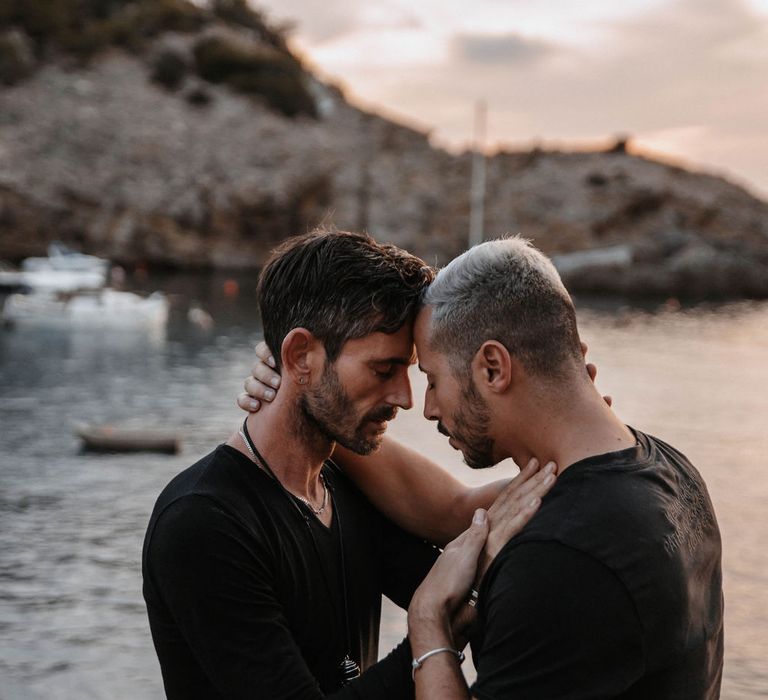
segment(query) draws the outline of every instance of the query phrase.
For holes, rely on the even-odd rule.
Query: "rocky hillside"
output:
[[[431,146],[427,135],[353,107],[336,88],[317,80],[287,48],[281,31],[270,27],[240,0],[214,0],[205,7],[180,0],[62,0],[63,13],[46,24],[28,8],[52,5],[38,0],[14,0],[10,11],[0,9],[0,182],[0,258],[15,260],[43,252],[48,241],[60,238],[84,250],[127,264],[142,262],[178,267],[255,267],[277,241],[321,223],[369,231],[379,239],[402,244],[432,262],[443,262],[464,249],[469,218],[469,155],[455,156]],[[631,155],[620,147],[603,152],[569,153],[540,151],[498,154],[488,160],[486,231],[491,235],[520,231],[556,258],[570,287],[580,290],[687,296],[768,296],[768,205],[720,178],[697,174]],[[67,12],[76,6],[91,19],[74,24]]]

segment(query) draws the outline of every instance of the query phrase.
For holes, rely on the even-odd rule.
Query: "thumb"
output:
[[[489,532],[489,523],[486,509],[477,509],[474,514],[471,525],[467,532],[467,539],[466,543],[472,551],[476,550],[479,553],[484,545]]]
[[[473,519],[469,527],[447,545],[445,549],[455,552],[464,552],[466,551],[473,552],[476,548],[478,551],[482,548],[489,533],[489,525],[487,513],[484,509],[476,509]]]

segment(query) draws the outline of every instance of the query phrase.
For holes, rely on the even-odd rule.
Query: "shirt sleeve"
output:
[[[169,506],[159,519],[148,546],[146,577],[151,577],[151,582],[205,674],[220,695],[235,700],[257,698],[311,700],[327,697],[337,700],[398,697],[410,693],[408,670],[411,650],[406,642],[348,686],[329,696],[323,694],[306,664],[289,628],[273,587],[274,556],[266,545],[246,536],[239,523],[208,498],[186,497]]]
[[[514,698],[522,700],[555,700],[615,697],[632,685],[643,671],[643,648],[640,622],[630,596],[621,581],[605,566],[583,553],[555,542],[531,542],[515,546],[502,554],[491,570],[481,593],[481,620],[484,624],[482,643],[475,649],[478,675],[471,694],[480,700]]]

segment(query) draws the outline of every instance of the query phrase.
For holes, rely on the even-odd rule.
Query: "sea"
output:
[[[253,275],[159,274],[127,279],[128,286],[145,291],[162,290],[173,303],[168,326],[157,332],[19,326],[0,329],[0,700],[162,699],[161,674],[151,642],[141,591],[140,552],[146,524],[156,496],[171,477],[225,440],[242,417],[234,401],[254,359],[253,346],[260,338]],[[725,666],[722,695],[725,700],[756,700],[768,696],[768,471],[764,462],[768,453],[768,302],[681,305],[673,300],[636,305],[621,300],[576,298],[580,331],[590,348],[589,359],[598,366],[598,389],[612,396],[614,409],[625,422],[674,444],[696,464],[708,485],[722,531],[726,624]],[[473,473],[444,439],[420,414],[425,382],[414,367],[412,378],[417,405],[392,422],[390,433],[430,455],[471,485],[517,473],[513,463]],[[178,432],[184,445],[180,455],[84,453],[74,429],[80,424],[167,428]],[[405,635],[405,614],[385,600],[381,641],[382,656]],[[203,308],[214,320],[208,330],[189,320],[189,308]]]

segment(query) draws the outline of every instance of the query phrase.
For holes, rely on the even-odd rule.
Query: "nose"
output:
[[[440,416],[436,403],[433,396],[433,392],[425,389],[424,409],[423,414],[426,419],[431,421],[435,421],[439,420]]]
[[[392,404],[407,410],[413,407],[413,395],[407,368],[403,368],[402,372],[398,374],[398,381],[390,400]]]

